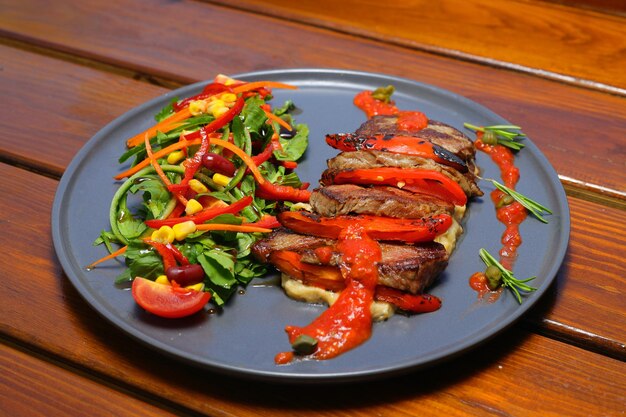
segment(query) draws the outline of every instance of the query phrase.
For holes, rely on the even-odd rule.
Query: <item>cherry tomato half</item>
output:
[[[136,277],[133,282],[132,287],[132,295],[136,302],[143,308],[149,312],[158,316],[166,318],[179,318],[191,315],[202,309],[208,302],[210,298],[209,293],[162,284],[140,277]]]

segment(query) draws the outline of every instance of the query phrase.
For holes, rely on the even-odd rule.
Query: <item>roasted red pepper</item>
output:
[[[339,172],[333,176],[328,178],[332,183],[339,184],[387,185],[391,185],[400,188],[415,192],[432,195],[460,206],[467,204],[467,197],[460,185],[450,178],[439,172],[431,170],[417,169],[411,169],[392,167],[383,167],[379,168],[345,170]]]
[[[452,224],[451,216],[444,214],[418,219],[391,218],[365,215],[353,216],[339,216],[331,218],[321,217],[315,214],[301,211],[279,213],[277,217],[282,225],[299,233],[335,239],[339,237],[341,231],[354,224],[360,224],[372,239],[401,241],[409,243],[432,241],[438,235],[446,231]]]
[[[259,221],[251,223],[246,223],[246,225],[259,227],[271,229],[277,228],[281,226],[276,217],[271,215],[264,215]]]
[[[170,226],[187,221],[192,221],[196,224],[201,224],[222,214],[235,214],[251,204],[254,199],[250,196],[246,196],[226,207],[214,207],[205,209],[193,215],[175,218],[170,218],[163,220],[146,220],[145,224],[150,227],[156,229],[160,228],[162,226]]]
[[[464,161],[456,155],[440,146],[416,137],[397,135],[387,135],[381,134],[370,136],[363,136],[351,134],[332,134],[326,135],[326,142],[334,148],[344,151],[375,150],[411,155],[431,159],[438,163],[451,166],[462,172],[467,172],[467,167]]]
[[[302,202],[308,202],[311,194],[311,192],[305,189],[299,189],[289,186],[273,184],[266,180],[263,184],[257,184],[256,195],[261,198],[279,201]]]
[[[434,296],[427,294],[411,294],[389,287],[377,286],[375,294],[375,300],[379,301],[388,302],[405,311],[415,313],[425,313],[437,310],[441,307],[441,300]]]
[[[306,284],[333,291],[341,291],[345,286],[345,281],[339,269],[333,266],[326,266],[314,265],[301,262],[301,255],[292,251],[279,250],[271,253],[269,257],[269,262],[275,266],[280,271]]]

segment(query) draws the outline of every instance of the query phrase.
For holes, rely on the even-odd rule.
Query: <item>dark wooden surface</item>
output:
[[[623,49],[626,18],[608,2],[505,1],[492,3],[448,1],[401,16],[391,35],[389,19],[373,20],[391,11],[372,2],[315,2],[251,1],[222,2],[119,0],[52,3],[39,0],[0,1],[0,92],[2,96],[0,159],[0,210],[3,286],[0,315],[1,414],[14,416],[121,415],[207,415],[211,416],[302,415],[404,415],[618,416],[626,411],[626,311],[623,294],[626,285],[626,103]],[[572,220],[569,250],[553,287],[521,321],[476,351],[425,371],[389,380],[338,387],[314,386],[307,388],[260,384],[217,375],[168,359],[131,339],[92,310],[68,282],[56,258],[50,236],[50,211],[58,180],[76,152],[99,129],[126,111],[177,86],[226,73],[297,67],[341,68],[389,73],[446,88],[485,105],[516,124],[521,124],[558,172],[568,194]],[[415,10],[422,2],[401,1],[394,7]],[[436,25],[448,16],[465,23]],[[504,16],[515,16],[515,24],[504,25]]]

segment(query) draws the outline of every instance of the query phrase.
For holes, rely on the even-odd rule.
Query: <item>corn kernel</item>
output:
[[[397,183],[397,187],[401,189],[402,188],[406,185],[406,182],[402,181],[400,181]]]
[[[189,187],[197,193],[199,194],[201,193],[205,193],[209,191],[209,189],[205,187],[205,185],[201,183],[201,182],[194,178],[195,179],[189,180]]]
[[[185,211],[187,215],[191,215],[196,213],[202,210],[204,208],[203,207],[198,201],[194,199],[189,199],[186,205]]]
[[[378,181],[383,181],[384,179],[384,177],[379,175],[379,177],[378,175],[375,179]]]
[[[167,156],[167,160],[168,164],[175,164],[179,162],[180,160],[184,158],[184,153],[181,151],[173,151]]]
[[[195,100],[197,101],[192,101],[189,105],[189,111],[192,115],[196,116],[206,112],[207,108],[207,104],[205,101],[201,100]]]
[[[189,289],[197,291],[203,291],[204,289],[204,283],[198,283],[196,284],[191,285],[184,287],[187,289]]]
[[[178,223],[172,227],[175,234],[176,240],[183,240],[190,234],[196,231],[196,224],[192,221],[185,221],[187,222]]]
[[[167,285],[171,285],[166,275],[161,275],[156,278],[155,282],[160,284]]]
[[[223,93],[220,98],[225,103],[232,103],[236,101],[237,100],[237,96],[235,94],[231,93]]]
[[[151,236],[151,240],[162,243],[170,243],[174,241],[175,237],[174,230],[169,226],[165,225],[154,231]]]
[[[218,118],[223,115],[229,111],[229,108],[225,106],[215,106],[213,107],[212,108],[212,115],[216,118]]]
[[[229,184],[232,178],[224,175],[223,174],[215,173],[212,178],[215,183],[221,186],[225,186]]]
[[[220,99],[215,96],[212,96],[210,99],[210,103],[209,103],[207,108],[207,112],[212,112],[213,108],[217,107],[221,107],[225,106],[225,105],[224,101]]]

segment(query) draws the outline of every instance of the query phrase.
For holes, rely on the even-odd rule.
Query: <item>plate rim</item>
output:
[[[65,196],[76,171],[85,160],[85,156],[107,133],[156,103],[167,101],[182,91],[193,91],[207,84],[208,80],[194,83],[173,90],[142,103],[114,119],[102,128],[85,143],[72,159],[63,174],[55,192],[51,214],[51,230],[55,252],[64,272],[74,287],[93,309],[108,321],[142,344],[175,359],[198,367],[236,377],[271,382],[291,382],[304,383],[361,381],[393,376],[429,367],[459,356],[488,341],[508,328],[537,303],[555,280],[564,261],[569,244],[571,219],[566,195],[556,172],[543,153],[529,139],[528,143],[533,149],[533,156],[560,186],[555,187],[555,181],[550,181],[551,189],[560,206],[560,228],[557,239],[559,246],[553,254],[558,261],[551,264],[548,273],[541,285],[517,310],[480,337],[469,338],[452,352],[444,355],[433,353],[426,356],[426,360],[404,365],[390,365],[378,368],[351,372],[301,373],[282,373],[278,367],[276,372],[260,370],[252,370],[227,364],[200,362],[189,358],[178,349],[132,327],[126,320],[106,314],[107,308],[100,303],[86,286],[74,269],[66,250],[60,226],[61,213]],[[328,68],[291,68],[289,69],[273,69],[236,74],[232,76],[241,79],[295,76],[325,76],[387,80],[391,83],[399,83],[424,89],[471,107],[506,123],[510,123],[485,106],[449,90],[410,79],[382,73]]]

